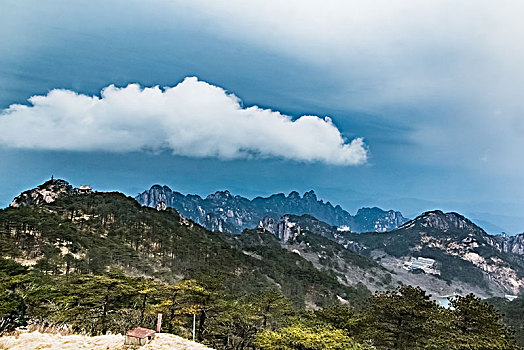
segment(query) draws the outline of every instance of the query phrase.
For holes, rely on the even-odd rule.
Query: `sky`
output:
[[[401,211],[407,217],[432,209],[455,210],[481,223],[488,231],[524,232],[524,163],[521,155],[524,150],[524,69],[524,23],[519,17],[524,9],[522,1],[429,1],[423,0],[331,1],[174,1],[29,1],[3,0],[0,5],[0,207],[6,207],[15,195],[55,175],[77,185],[88,184],[99,190],[117,190],[133,196],[159,182],[181,192],[205,195],[223,189],[248,197],[283,192],[315,190],[319,198],[335,203],[354,213],[361,206],[374,206]]]

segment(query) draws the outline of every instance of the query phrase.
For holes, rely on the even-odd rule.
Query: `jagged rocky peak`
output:
[[[59,196],[66,194],[66,195],[83,194],[92,192],[91,186],[82,186],[75,188],[66,181],[61,179],[52,179],[32,189],[22,192],[21,194],[14,198],[9,207],[20,207],[45,204],[54,202]]]
[[[440,210],[435,210],[426,212],[401,226],[400,228],[407,228],[419,226],[439,229],[445,231],[457,229],[466,230],[473,232],[477,232],[486,234],[483,229],[474,224],[474,223],[465,217],[455,212],[451,212],[445,213]]]
[[[361,224],[353,228],[360,232],[365,231],[385,232],[390,231],[404,224],[407,220],[400,212],[391,210],[385,211],[377,207],[365,207],[358,210],[355,216],[355,222]]]
[[[225,200],[229,199],[233,197],[228,189],[224,191],[217,191],[213,194],[208,195],[206,198],[206,199],[211,200]]]
[[[291,191],[288,196],[288,199],[300,200],[300,194],[296,191]]]
[[[367,215],[366,211],[362,211],[354,217],[338,205],[334,206],[330,203],[319,200],[313,190],[306,192],[302,195],[295,191],[290,192],[287,196],[283,193],[273,194],[267,197],[258,197],[251,199],[236,195],[232,195],[229,191],[218,191],[203,198],[197,195],[186,195],[173,191],[167,186],[156,185],[136,196],[136,199],[140,204],[154,208],[162,201],[166,206],[174,208],[183,216],[191,219],[209,229],[215,231],[226,231],[232,233],[241,233],[245,228],[254,229],[266,215],[271,214],[278,218],[283,215],[288,214],[300,215],[308,214],[333,226],[350,228],[352,232],[389,231],[397,228],[407,220],[398,212],[387,212],[372,207],[373,215]]]
[[[359,209],[358,210],[356,215],[376,215],[384,213],[385,211],[377,207],[363,207]],[[391,210],[387,212],[395,213],[399,213]]]
[[[173,206],[173,202],[182,197],[184,197],[181,193],[174,191],[169,187],[164,185],[154,184],[149,190],[145,191],[140,194],[135,198],[140,204],[151,207],[156,208],[159,202],[164,202],[168,208]]]
[[[495,245],[502,251],[506,253],[510,253],[520,255],[524,255],[524,233],[511,236],[506,234],[498,235],[493,236],[494,245]]]
[[[315,202],[318,200],[316,193],[312,190],[309,191],[304,193],[303,198],[304,199],[306,199]]]

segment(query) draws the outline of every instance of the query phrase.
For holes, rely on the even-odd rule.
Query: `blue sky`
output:
[[[408,216],[430,209],[454,210],[487,221],[511,232],[524,231],[523,194],[524,104],[521,96],[524,74],[520,66],[524,58],[523,25],[518,16],[524,6],[518,1],[481,2],[425,1],[372,2],[340,1],[311,2],[221,1],[88,1],[5,1],[0,12],[0,126],[5,134],[0,139],[0,206],[6,207],[13,196],[53,175],[78,185],[87,183],[101,190],[119,190],[132,196],[157,182],[182,192],[204,194],[226,188],[237,194],[249,196],[314,189],[321,198],[340,204],[352,213],[361,206],[378,206],[400,210]],[[186,86],[166,109],[153,114],[142,93],[116,89],[117,107],[101,97],[101,89],[113,84],[120,89],[133,82],[143,87],[169,87],[157,94],[161,97],[188,77],[197,77],[199,83]],[[52,99],[48,93],[54,89],[66,89],[80,96],[98,96],[104,103],[92,110],[85,133],[74,134],[86,126],[85,109],[77,110],[82,103],[68,95]],[[39,94],[45,106],[38,109],[26,100]],[[7,111],[12,104],[27,104],[30,111]],[[261,123],[241,127],[244,114]],[[363,160],[360,148],[350,142],[361,137],[366,154]],[[123,142],[115,136],[121,129],[129,133]],[[55,121],[67,105],[70,113]],[[290,117],[285,121],[268,110]],[[143,125],[136,122],[143,114],[147,116]],[[300,122],[302,115],[318,116]],[[190,134],[192,141],[180,142]],[[240,101],[226,97],[233,93]]]

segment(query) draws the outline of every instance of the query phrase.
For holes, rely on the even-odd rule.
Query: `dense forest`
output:
[[[257,293],[232,296],[226,292],[218,279],[184,280],[174,284],[168,284],[149,278],[125,276],[119,269],[100,274],[75,274],[55,276],[28,269],[10,260],[2,259],[0,263],[0,332],[8,332],[31,323],[49,326],[67,326],[74,332],[93,334],[118,333],[139,325],[154,328],[157,312],[164,315],[163,331],[191,337],[192,315],[197,315],[196,335],[198,340],[218,349],[474,349],[517,349],[511,329],[503,324],[501,317],[494,307],[472,295],[457,298],[450,309],[440,307],[421,289],[408,286],[401,287],[393,291],[375,293],[361,305],[351,306],[339,303],[313,310],[297,307],[276,288],[266,289]]]
[[[219,349],[517,349],[513,333],[522,329],[522,320],[507,311],[522,306],[519,298],[509,306],[502,300],[493,300],[491,305],[471,295],[457,298],[450,309],[439,307],[422,289],[406,286],[372,295],[363,284],[350,287],[340,283],[334,273],[319,270],[299,255],[284,249],[276,238],[264,230],[251,230],[239,235],[211,232],[180,216],[173,210],[159,211],[141,206],[133,199],[117,193],[94,193],[83,195],[67,195],[50,204],[0,210],[0,332],[7,333],[18,327],[34,324],[56,327],[68,327],[71,331],[92,334],[121,332],[139,326],[154,328],[157,313],[164,314],[163,331],[190,337],[193,315],[197,319],[196,336],[199,341]],[[504,311],[504,319],[494,306]]]

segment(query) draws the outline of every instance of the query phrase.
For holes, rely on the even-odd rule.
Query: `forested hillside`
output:
[[[205,276],[212,276],[223,280],[224,287],[232,291],[251,291],[278,285],[281,290],[298,304],[304,304],[305,299],[318,306],[335,301],[338,296],[349,299],[358,294],[356,289],[346,287],[338,283],[333,275],[316,270],[307,260],[280,247],[278,241],[272,235],[266,235],[264,241],[249,243],[248,248],[244,247],[250,234],[258,234],[248,232],[241,240],[228,234],[212,233],[188,220],[180,217],[175,210],[158,211],[141,206],[134,200],[118,193],[90,193],[92,194],[64,196],[52,203],[46,205],[7,209],[0,211],[0,238],[2,242],[0,254],[26,264],[47,275],[68,275],[72,273],[87,273],[100,274],[112,267],[120,268],[130,275],[153,277],[168,282]]]

